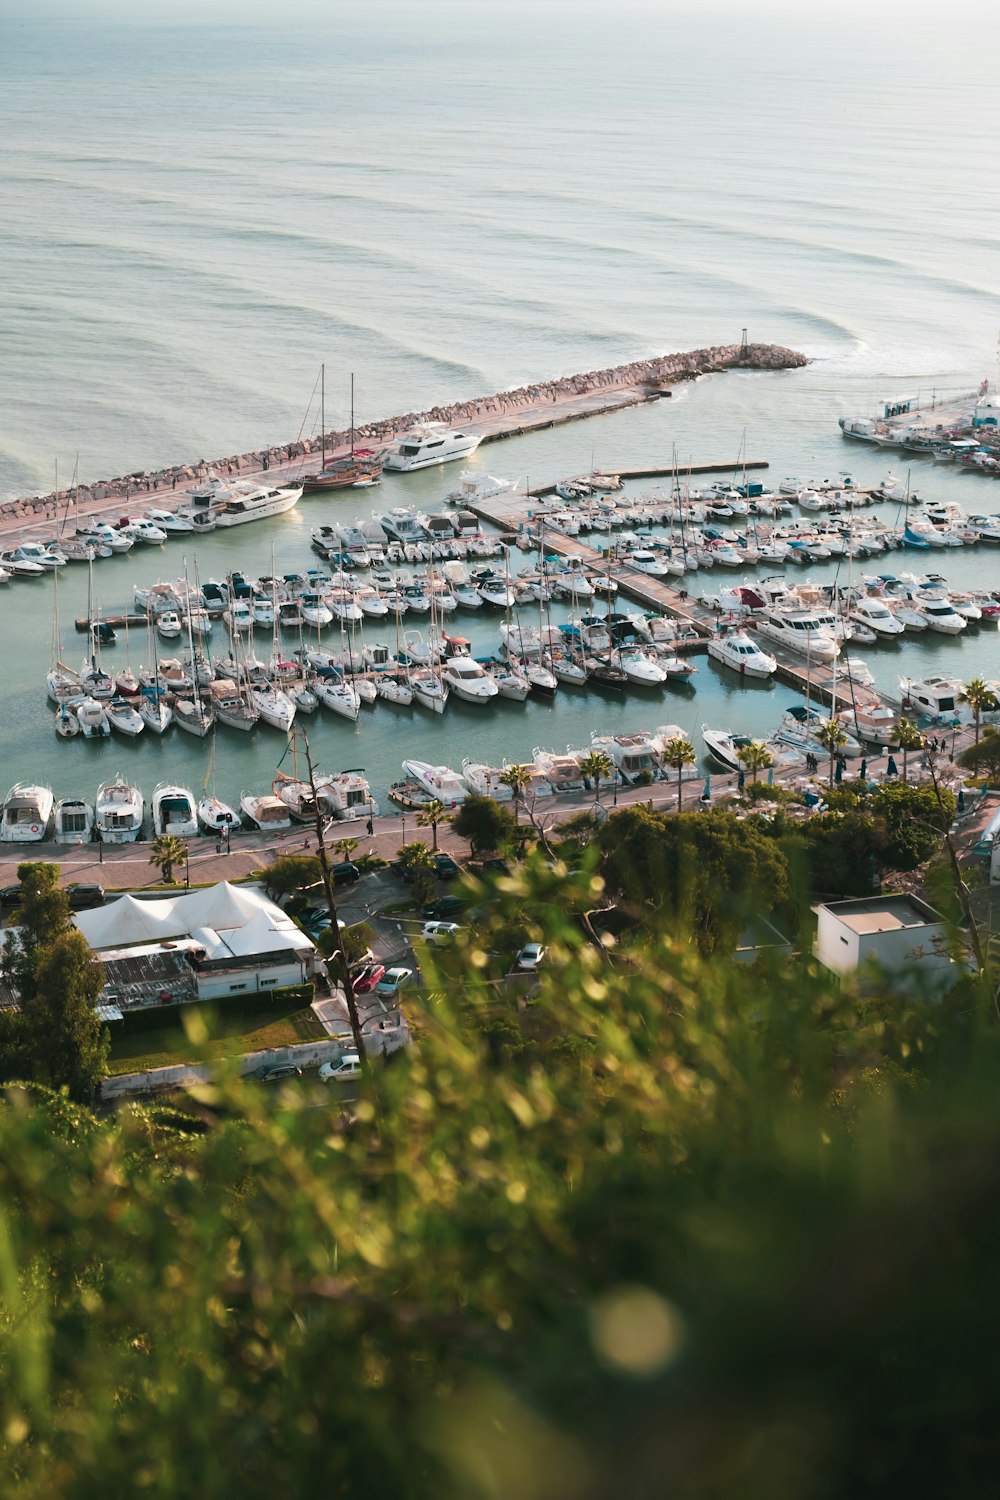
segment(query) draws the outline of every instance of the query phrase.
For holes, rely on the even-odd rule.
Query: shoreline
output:
[[[729,345],[668,354],[516,388],[378,420],[355,428],[355,443],[385,445],[412,427],[428,422],[477,426],[486,443],[656,399],[681,382],[734,369],[773,371],[805,367],[809,360],[799,352],[772,344]],[[42,495],[17,498],[0,505],[0,531],[49,523],[64,526],[70,506],[81,516],[164,498],[214,471],[228,478],[282,478],[325,446],[328,458],[350,450],[350,430],[326,434],[209,461],[172,465],[156,471],[139,471]]]

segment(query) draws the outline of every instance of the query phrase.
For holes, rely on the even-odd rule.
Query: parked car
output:
[[[382,977],[375,986],[375,994],[384,997],[394,997],[413,979],[413,970],[403,967],[395,966],[386,970]]]
[[[517,968],[524,970],[535,970],[540,966],[544,958],[546,950],[544,946],[538,943],[533,942],[525,945],[517,956]]]
[[[335,1062],[328,1062],[321,1065],[318,1071],[318,1078],[325,1083],[356,1077],[363,1071],[359,1055],[355,1053],[347,1053]]]
[[[302,1070],[293,1063],[266,1065],[254,1070],[245,1076],[255,1081],[270,1083],[290,1078],[302,1076]]]
[[[463,930],[461,925],[452,921],[432,920],[424,923],[421,934],[422,938],[426,941],[437,944],[448,943],[459,933]]]
[[[422,915],[426,919],[451,919],[465,911],[466,907],[465,901],[460,897],[452,895],[446,895],[424,907]]]
[[[15,884],[0,888],[0,906],[15,906],[19,904],[21,900],[23,892],[23,887],[19,884]]]
[[[482,860],[482,872],[503,875],[508,875],[511,873],[510,866],[507,861],[499,857],[493,857]]]
[[[365,966],[357,975],[353,976],[353,986],[356,994],[367,993],[374,990],[386,972],[384,963],[372,962]]]
[[[105,904],[106,897],[104,888],[100,884],[92,883],[74,883],[66,888],[71,910],[81,910],[95,907]]]
[[[331,875],[333,887],[356,883],[361,877],[361,870],[357,865],[350,862],[341,861],[331,866]]]
[[[446,853],[436,853],[433,859],[436,876],[440,880],[451,880],[462,874],[460,865],[456,862],[452,856]]]

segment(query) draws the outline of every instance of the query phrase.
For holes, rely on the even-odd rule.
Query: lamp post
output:
[[[185,890],[190,890],[190,848],[189,843],[185,840]]]

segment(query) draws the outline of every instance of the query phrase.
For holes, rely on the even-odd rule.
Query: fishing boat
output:
[[[144,800],[140,789],[127,782],[119,772],[115,779],[98,787],[95,803],[95,829],[101,842],[111,844],[134,842],[141,832],[144,813]]]
[[[93,806],[82,800],[74,798],[62,798],[55,804],[53,822],[53,841],[58,844],[69,845],[88,843],[93,838],[95,819],[95,814]]]
[[[34,784],[19,783],[12,786],[4,800],[0,820],[0,842],[40,842],[44,840],[53,808],[53,795],[50,788]]]
[[[184,838],[198,834],[197,806],[193,794],[187,789],[175,784],[159,783],[154,791],[152,801],[152,825],[154,837],[173,835]]]

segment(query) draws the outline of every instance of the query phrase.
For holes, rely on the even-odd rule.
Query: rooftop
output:
[[[915,897],[907,895],[899,895],[830,903],[825,904],[825,908],[853,932],[860,934],[922,927],[942,922],[942,918],[933,908]]]

